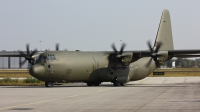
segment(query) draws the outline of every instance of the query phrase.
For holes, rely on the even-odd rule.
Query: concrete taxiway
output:
[[[0,112],[20,112],[24,111],[37,112],[49,111],[51,112],[55,111],[60,112],[90,112],[101,112],[106,111],[113,112],[117,111],[118,112],[189,112],[200,112],[200,77],[148,77],[142,80],[128,83],[126,87],[115,87],[110,83],[104,83],[98,87],[88,87],[83,83],[77,83],[69,84],[58,86],[51,88],[47,88],[43,86],[0,86]]]

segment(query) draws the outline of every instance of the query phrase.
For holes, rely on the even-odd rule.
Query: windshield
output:
[[[41,53],[36,59],[34,63],[35,63],[39,62],[42,58],[43,55]]]
[[[45,61],[55,61],[56,59],[55,55],[53,54],[44,55],[46,54],[40,54],[35,61],[35,63],[39,63],[40,62],[44,64],[45,63],[47,62]]]
[[[56,60],[56,58],[54,54],[49,54],[48,53],[47,60],[52,60],[50,61]]]
[[[43,56],[42,59],[45,60],[47,59],[47,56]]]

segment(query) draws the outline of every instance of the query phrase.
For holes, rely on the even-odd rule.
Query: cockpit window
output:
[[[50,60],[53,60],[53,57],[50,53],[49,57],[50,55]]]
[[[56,60],[56,58],[54,54],[50,54],[47,56],[47,60],[52,60],[50,61]]]
[[[41,54],[36,58],[35,63],[40,63],[38,62],[46,63],[47,59],[49,61],[56,61],[56,58],[54,54],[47,54],[49,55],[43,54]]]
[[[43,56],[43,59],[46,60],[47,58],[47,56]]]
[[[39,55],[38,59],[41,59],[42,57],[42,55]]]
[[[37,61],[41,60],[43,55],[39,55],[36,59],[34,63],[39,62]]]
[[[53,60],[57,60],[56,59],[55,55],[51,56],[53,57]]]

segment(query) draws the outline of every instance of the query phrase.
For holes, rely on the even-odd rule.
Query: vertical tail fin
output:
[[[163,50],[174,50],[173,40],[172,33],[171,24],[170,15],[168,10],[164,9],[162,14],[158,30],[156,38],[154,45],[154,50],[156,46],[157,41],[158,42],[161,42],[162,44],[161,49],[160,47],[161,52]]]

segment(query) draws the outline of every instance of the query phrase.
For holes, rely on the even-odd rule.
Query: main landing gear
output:
[[[45,84],[46,87],[53,87],[54,85],[54,83],[49,81],[46,81]]]
[[[113,85],[116,86],[126,86],[126,83],[121,83],[113,82]]]
[[[91,82],[89,82],[88,81],[87,86],[98,86],[102,83],[98,82],[93,82],[95,83]]]

